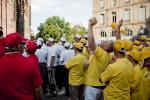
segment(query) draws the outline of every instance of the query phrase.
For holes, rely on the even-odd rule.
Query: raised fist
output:
[[[97,22],[96,18],[91,18],[89,21],[89,25],[93,26],[97,24]]]
[[[123,19],[122,18],[119,22],[118,26],[117,27],[117,28],[121,28],[121,27],[123,23]]]

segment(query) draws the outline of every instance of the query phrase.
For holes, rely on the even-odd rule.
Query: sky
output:
[[[92,0],[31,0],[31,12],[32,22],[32,29],[35,34],[37,31],[37,27],[49,17],[52,16],[59,16],[63,18],[65,18],[65,20],[73,24],[83,24],[86,28],[87,26],[88,20],[91,16],[92,18]]]

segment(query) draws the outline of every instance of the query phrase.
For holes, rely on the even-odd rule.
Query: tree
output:
[[[60,16],[54,16],[47,18],[45,22],[46,23],[41,23],[39,27],[38,26],[38,31],[39,31],[37,35],[36,34],[36,38],[41,37],[45,40],[46,40],[50,37],[54,38],[56,41],[57,42],[61,40],[59,39],[63,36],[66,37],[68,41],[72,43],[73,41],[73,37],[75,34],[79,34],[83,35],[86,34],[86,30],[85,28],[78,25],[78,27],[76,26],[72,28],[70,27],[70,23],[65,21],[65,19],[63,18],[58,17]]]

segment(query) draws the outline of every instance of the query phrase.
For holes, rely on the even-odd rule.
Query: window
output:
[[[146,7],[145,6],[141,6],[139,9],[139,21],[145,21],[146,17]]]
[[[100,23],[101,25],[105,24],[105,16],[106,15],[102,14],[100,16]]]
[[[130,0],[124,0],[124,3],[130,3]]]
[[[106,37],[107,36],[105,31],[101,31],[101,37]]]
[[[116,17],[116,12],[112,12],[112,22],[116,22],[117,18]]]
[[[116,0],[111,0],[112,2],[112,7],[116,6]]]
[[[104,0],[100,0],[100,8],[104,8]]]
[[[130,9],[126,9],[124,12],[124,21],[126,22],[130,22]]]

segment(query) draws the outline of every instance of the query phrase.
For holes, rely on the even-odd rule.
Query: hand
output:
[[[89,21],[89,25],[92,26],[96,25],[97,23],[97,22],[96,18],[91,18]]]
[[[110,59],[110,64],[114,64],[112,63],[116,62],[116,58],[117,60],[116,56],[113,56],[111,60]]]
[[[118,26],[116,27],[120,29],[123,24],[123,20],[122,18],[119,22]]]

